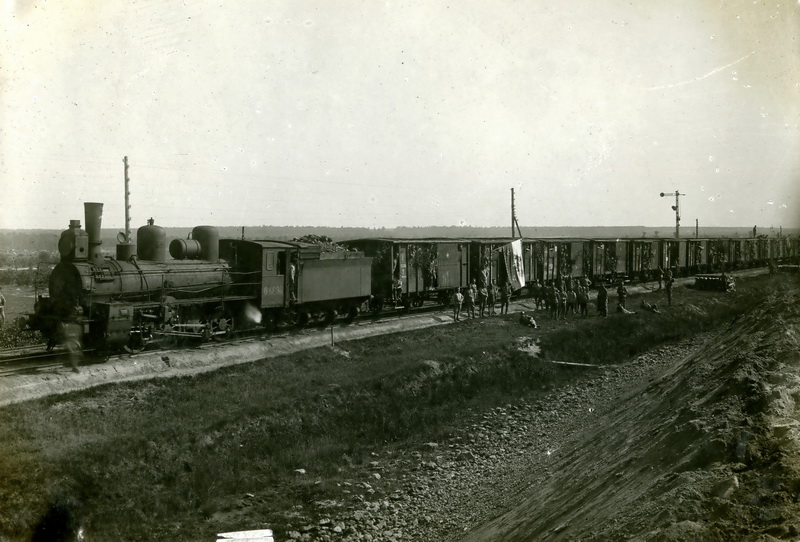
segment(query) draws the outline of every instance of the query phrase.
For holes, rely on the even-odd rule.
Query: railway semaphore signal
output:
[[[676,214],[676,221],[675,238],[679,240],[680,234],[680,216],[679,197],[686,195],[681,193],[677,190],[675,190],[674,193],[666,192],[661,192],[660,195],[662,197],[674,195],[675,197],[675,203],[672,207]]]

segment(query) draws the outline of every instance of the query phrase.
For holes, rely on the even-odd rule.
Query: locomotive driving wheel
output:
[[[216,310],[209,321],[209,327],[211,339],[215,341],[220,341],[227,340],[233,337],[234,331],[234,321],[231,315],[226,312],[221,310]]]
[[[124,347],[125,351],[130,354],[135,354],[143,351],[148,341],[149,337],[145,337],[145,331],[142,327],[132,328],[128,342]]]

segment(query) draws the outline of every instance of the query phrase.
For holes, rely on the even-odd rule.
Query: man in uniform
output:
[[[625,286],[623,281],[620,281],[617,290],[619,301],[619,305],[623,308],[627,308],[626,305],[627,290]]]
[[[491,281],[488,288],[487,293],[488,315],[496,315],[495,308],[497,294],[497,288],[495,282]]]
[[[486,306],[488,294],[488,290],[485,284],[478,289],[477,301],[478,299],[480,317],[483,318],[485,314],[486,310]]]
[[[459,288],[454,293],[451,298],[451,301],[453,305],[454,321],[459,321],[463,300],[464,302],[464,297]]]
[[[600,282],[598,289],[597,302],[598,314],[603,317],[607,316],[608,312],[608,292],[604,285]]]
[[[83,310],[80,306],[76,304],[69,319],[60,323],[60,329],[61,341],[67,352],[68,358],[68,362],[71,367],[73,372],[78,373],[79,371],[78,366],[83,355],[82,350],[82,338],[83,330],[81,322],[83,314]]]
[[[6,302],[5,298],[4,297],[0,291],[0,328],[2,328],[5,322],[5,314],[4,310]]]
[[[510,283],[506,282],[501,288],[500,293],[500,301],[501,303],[500,314],[508,314],[510,296],[511,294],[511,288]]]
[[[671,277],[671,272],[670,272],[666,281],[665,286],[666,293],[668,302],[668,306],[672,306],[672,300],[673,280]]]
[[[477,294],[477,288],[475,285],[475,281],[473,280],[466,292],[465,299],[465,306],[466,314],[471,318],[475,318],[475,306]]]

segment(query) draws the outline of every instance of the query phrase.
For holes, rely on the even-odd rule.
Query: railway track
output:
[[[8,348],[0,350],[0,363],[4,363],[6,361],[23,358],[30,354],[40,353],[46,349],[45,343],[34,345],[29,345],[18,347]]]
[[[64,366],[64,363],[67,358],[67,353],[60,349],[48,352],[44,350],[44,344],[39,351],[22,354],[10,355],[9,350],[4,350],[0,355],[0,377],[24,374],[34,374],[51,370]]]
[[[286,327],[273,331],[259,329],[237,332],[233,337],[218,341],[201,342],[196,340],[186,339],[178,341],[168,338],[152,340],[143,351],[109,355],[86,351],[81,366],[102,363],[109,359],[135,359],[138,355],[181,350],[202,350],[246,343],[253,341],[289,337],[328,332],[332,329],[344,329],[351,327],[375,325],[438,312],[449,315],[451,311],[450,306],[434,303],[429,303],[419,307],[387,308],[380,312],[364,312],[349,324],[340,320],[330,324],[315,323],[300,327]],[[35,374],[69,367],[69,359],[67,351],[58,345],[52,352],[46,352],[44,343],[38,345],[0,350],[0,377],[23,374]],[[512,307],[517,310],[535,310],[535,301],[529,296],[515,296],[512,300]],[[656,286],[649,283],[629,287],[630,294],[652,293]],[[748,277],[766,273],[762,268],[735,273],[737,277]],[[680,285],[686,285],[693,281],[693,276],[676,280]],[[592,292],[590,297],[593,302],[597,294]]]
[[[189,350],[200,350],[228,345],[235,345],[267,338],[273,339],[319,333],[325,333],[332,328],[342,328],[377,324],[428,313],[447,310],[443,305],[428,304],[420,307],[391,309],[376,313],[363,313],[350,323],[337,323],[325,325],[318,323],[300,327],[287,328],[274,331],[259,329],[240,332],[233,337],[218,341],[199,342],[187,339],[178,342],[169,338],[153,340],[142,351],[116,353],[111,355],[98,353],[93,350],[84,350],[80,365],[84,366],[103,362],[112,358],[123,358],[135,359],[138,355],[162,351]],[[68,351],[60,345],[47,352],[45,343],[41,344],[0,350],[0,378],[8,376],[44,373],[71,367]]]

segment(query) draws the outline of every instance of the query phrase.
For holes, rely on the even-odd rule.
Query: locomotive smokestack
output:
[[[103,260],[100,250],[101,241],[100,237],[103,203],[89,202],[84,202],[85,212],[85,227],[89,240],[89,262],[96,264],[101,264]]]

